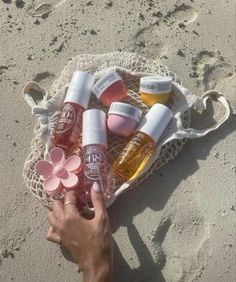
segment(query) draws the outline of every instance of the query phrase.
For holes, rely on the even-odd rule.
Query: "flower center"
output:
[[[66,169],[61,165],[58,165],[54,167],[53,174],[54,174],[58,177],[60,178],[66,173]]]

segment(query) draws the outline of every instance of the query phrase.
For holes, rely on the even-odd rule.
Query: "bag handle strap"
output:
[[[205,129],[199,130],[192,128],[181,129],[175,134],[180,138],[199,138],[206,135],[211,132],[217,129],[229,118],[230,114],[230,107],[229,103],[225,97],[219,92],[215,90],[209,90],[202,95],[201,99],[205,109],[207,108],[206,104],[208,99],[219,102],[225,109],[225,113],[223,117],[214,125],[211,127]]]
[[[28,105],[29,105],[31,109],[32,109],[40,105],[42,102],[47,100],[48,93],[47,92],[40,84],[34,81],[30,81],[26,83],[22,91],[23,97]]]

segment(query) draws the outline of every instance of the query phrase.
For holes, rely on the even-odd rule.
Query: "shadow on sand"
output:
[[[161,282],[165,281],[163,276],[161,270],[165,262],[160,266],[156,264],[152,256],[135,226],[132,219],[137,215],[143,212],[147,207],[155,211],[159,211],[164,208],[170,196],[181,181],[192,175],[199,168],[198,164],[198,160],[203,160],[207,158],[213,146],[221,140],[225,138],[235,130],[236,121],[235,117],[231,117],[219,130],[212,133],[208,136],[200,139],[196,139],[188,141],[183,150],[175,159],[171,161],[158,171],[133,190],[127,192],[120,196],[118,200],[109,208],[109,214],[112,227],[112,233],[115,233],[121,225],[126,228],[130,241],[136,253],[139,260],[140,266],[133,270],[125,260],[116,242],[115,241],[114,268],[114,282],[135,282],[139,281],[148,282]],[[195,112],[192,113],[192,127],[200,129],[215,123],[213,117],[213,107],[209,105],[208,114],[199,114]],[[66,250],[62,247],[62,253],[66,259],[73,260]],[[165,228],[160,235],[160,243],[164,240],[166,231]],[[161,178],[166,178],[161,186],[157,185]],[[185,164],[187,160],[188,165]]]
[[[157,265],[135,226],[132,219],[137,215],[143,212],[147,207],[155,211],[159,211],[164,208],[170,196],[181,181],[194,174],[197,169],[199,169],[198,160],[203,160],[207,158],[213,146],[221,140],[225,138],[236,129],[236,118],[231,117],[219,130],[212,133],[205,137],[188,141],[183,150],[175,159],[171,161],[158,171],[155,175],[151,176],[134,190],[128,191],[119,197],[119,198],[109,209],[109,213],[112,226],[112,232],[115,233],[117,229],[121,226],[125,227],[131,243],[136,253],[139,260],[140,266],[132,270],[123,257],[116,243],[115,246],[114,275],[114,282],[131,282],[135,281],[156,282],[161,282],[165,280],[162,274],[161,269],[165,262],[160,266]],[[192,118],[192,126],[196,128],[199,123],[198,129],[211,126],[215,123],[213,117],[213,108],[210,104],[208,114],[199,114],[193,111]],[[161,187],[159,186],[160,178],[166,178]],[[166,230],[162,230],[163,234],[160,235],[163,241],[165,237]],[[201,126],[200,122],[205,125]],[[185,164],[187,160],[188,165]]]

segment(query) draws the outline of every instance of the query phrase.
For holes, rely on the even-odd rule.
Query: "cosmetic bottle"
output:
[[[172,87],[172,78],[170,77],[158,76],[145,76],[147,77],[142,77],[140,80],[140,92],[141,98],[146,105],[151,107],[152,105],[156,103],[167,104],[171,95]]]
[[[111,132],[116,135],[123,137],[127,137],[131,135],[136,129],[137,128],[140,121],[142,112],[137,108],[129,104],[120,102],[113,102],[110,107],[108,114],[107,125],[110,131]]]
[[[63,148],[65,150],[69,149],[72,150],[76,147],[80,145],[82,140],[82,117],[83,113],[87,108],[89,101],[91,93],[93,80],[91,74],[87,72],[76,71],[73,75],[68,91],[66,95],[62,110],[61,115],[56,127],[55,132],[52,138],[52,141],[55,146]]]
[[[172,111],[167,107],[161,104],[154,104],[141,122],[136,132],[131,139],[127,144],[124,149],[115,162],[112,167],[112,171],[123,180],[125,181],[133,177],[143,168],[153,152],[155,148],[158,141],[165,130],[169,123],[172,118]]]
[[[83,131],[82,142],[83,152],[84,174],[84,181],[83,186],[88,199],[90,198],[90,191],[92,186],[94,182],[98,182],[105,197],[106,196],[107,184],[107,147],[106,124],[106,114],[101,110],[95,109],[91,109],[84,112],[83,117]]]
[[[110,106],[111,103],[116,101],[120,101],[127,97],[127,91],[124,83],[122,79],[113,68],[107,72],[97,81],[96,82],[93,87],[93,92],[97,99],[106,106]]]

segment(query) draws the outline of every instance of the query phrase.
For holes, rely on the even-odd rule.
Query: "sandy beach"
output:
[[[82,281],[82,277],[68,253],[61,247],[46,241],[45,237],[49,225],[46,219],[47,210],[31,193],[26,187],[22,175],[23,165],[28,154],[35,121],[21,93],[26,81],[35,80],[48,89],[71,58],[84,53],[98,54],[113,51],[125,51],[134,52],[151,59],[156,59],[176,73],[183,85],[199,96],[209,89],[216,89],[222,92],[231,104],[232,114],[228,121],[218,130],[200,139],[189,140],[179,155],[133,190],[124,194],[109,208],[109,212],[115,245],[114,282],[130,282],[134,281],[155,282],[199,281],[204,282],[234,282],[236,275],[236,125],[236,57],[235,53],[236,37],[236,3],[232,0],[225,1],[175,0],[132,0],[128,1],[108,0],[57,0],[15,0],[1,0],[0,5],[0,120],[1,135],[0,176],[1,180],[0,199],[0,282]],[[223,110],[215,105],[213,115],[192,113],[192,126],[196,128],[206,128],[222,116]]]

